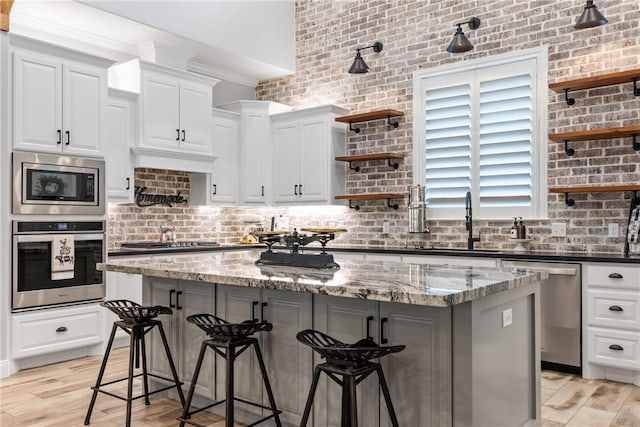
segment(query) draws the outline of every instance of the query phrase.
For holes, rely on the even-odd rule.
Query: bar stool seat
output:
[[[346,344],[319,331],[308,329],[298,333],[296,337],[300,342],[311,347],[315,351],[319,353],[327,362],[316,365],[313,380],[304,411],[300,426],[306,427],[321,372],[340,385],[342,389],[342,408],[341,427],[358,427],[357,409],[356,386],[374,372],[376,371],[393,427],[398,427],[398,421],[391,400],[388,388],[381,365],[371,361],[403,350],[405,345],[385,346],[379,346],[371,339],[363,339],[353,344]]]
[[[249,320],[241,323],[233,324],[213,315],[204,313],[188,316],[187,321],[195,325],[204,331],[210,338],[202,341],[200,351],[189,390],[180,420],[181,427],[187,424],[205,427],[189,419],[195,414],[225,402],[225,427],[234,427],[234,400],[270,411],[271,414],[247,425],[247,427],[254,426],[267,420],[273,418],[277,426],[282,427],[279,415],[283,412],[277,409],[257,338],[251,336],[255,333],[272,331],[272,323]],[[211,349],[226,360],[226,368],[225,399],[213,403],[204,407],[189,412],[189,410],[207,347]],[[234,361],[242,353],[253,345],[270,405],[268,406],[242,399],[234,396]]]
[[[176,387],[182,404],[184,405],[185,399],[177,373],[170,351],[164,330],[160,321],[155,319],[158,315],[172,314],[172,309],[162,306],[144,306],[128,300],[111,300],[102,302],[101,306],[107,308],[118,316],[120,320],[114,322],[111,333],[95,386],[92,387],[93,393],[84,423],[89,426],[92,412],[99,392],[127,401],[125,426],[129,427],[131,423],[131,417],[132,401],[144,397],[146,406],[150,404],[149,396]],[[102,380],[118,327],[123,330],[130,336],[128,376],[123,378],[103,383]],[[158,328],[173,378],[167,378],[149,373],[147,367],[145,336],[155,328]],[[110,391],[102,390],[102,387],[127,380],[128,382],[126,398]],[[173,383],[167,386],[150,392],[148,382],[150,376]],[[143,378],[143,394],[133,397],[133,379],[142,376]],[[142,372],[134,376],[134,368],[140,368],[140,352],[142,352]]]

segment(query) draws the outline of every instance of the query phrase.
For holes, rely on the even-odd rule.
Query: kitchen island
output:
[[[538,317],[538,282],[546,278],[546,271],[505,271],[493,268],[428,265],[381,261],[362,263],[337,254],[335,259],[341,267],[338,271],[254,265],[261,250],[249,249],[208,253],[177,255],[141,260],[112,260],[98,267],[107,271],[144,276],[143,303],[173,306],[175,315],[163,319],[179,369],[180,378],[188,384],[203,335],[185,320],[188,315],[200,312],[213,313],[232,322],[261,318],[274,324],[274,330],[261,337],[265,359],[278,404],[283,411],[283,420],[292,425],[299,423],[314,366],[320,360],[294,338],[297,331],[312,327],[349,343],[367,336],[382,343],[407,345],[406,350],[382,360],[401,426],[540,426],[540,368]],[[358,387],[361,426],[389,426],[385,406],[381,405],[377,384],[370,377]],[[339,425],[339,390],[324,380],[319,387],[314,406],[314,427]],[[224,383],[224,366],[217,366],[211,358],[202,373],[196,389],[201,403],[221,397]],[[260,402],[263,395],[253,361],[240,358],[236,368],[237,394]],[[167,368],[152,336],[151,371],[163,376]]]

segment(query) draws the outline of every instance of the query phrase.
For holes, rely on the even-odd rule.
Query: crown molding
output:
[[[14,12],[11,17],[12,26],[17,27],[23,27],[30,30],[45,34],[49,34],[80,43],[84,45],[94,45],[98,47],[112,50],[137,57],[138,55],[138,46],[123,41],[89,32],[83,31],[40,18]]]
[[[190,60],[187,64],[187,70],[193,72],[206,75],[226,81],[232,82],[253,88],[255,88],[258,84],[259,80],[247,76],[241,75],[208,65]]]

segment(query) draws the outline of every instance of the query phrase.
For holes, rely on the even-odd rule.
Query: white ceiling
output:
[[[295,58],[294,0],[172,0],[16,0],[11,13],[11,32],[86,51],[118,61],[123,61],[138,56],[152,42],[187,58],[189,69],[223,79],[253,86],[260,80],[291,74],[294,70]]]

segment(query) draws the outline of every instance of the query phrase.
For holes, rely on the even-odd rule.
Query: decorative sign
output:
[[[189,203],[187,202],[189,201],[182,196],[180,190],[174,195],[165,195],[144,193],[148,188],[145,186],[135,186],[135,202],[137,206],[141,207],[145,207],[162,204],[163,204],[173,208],[173,204]]]

